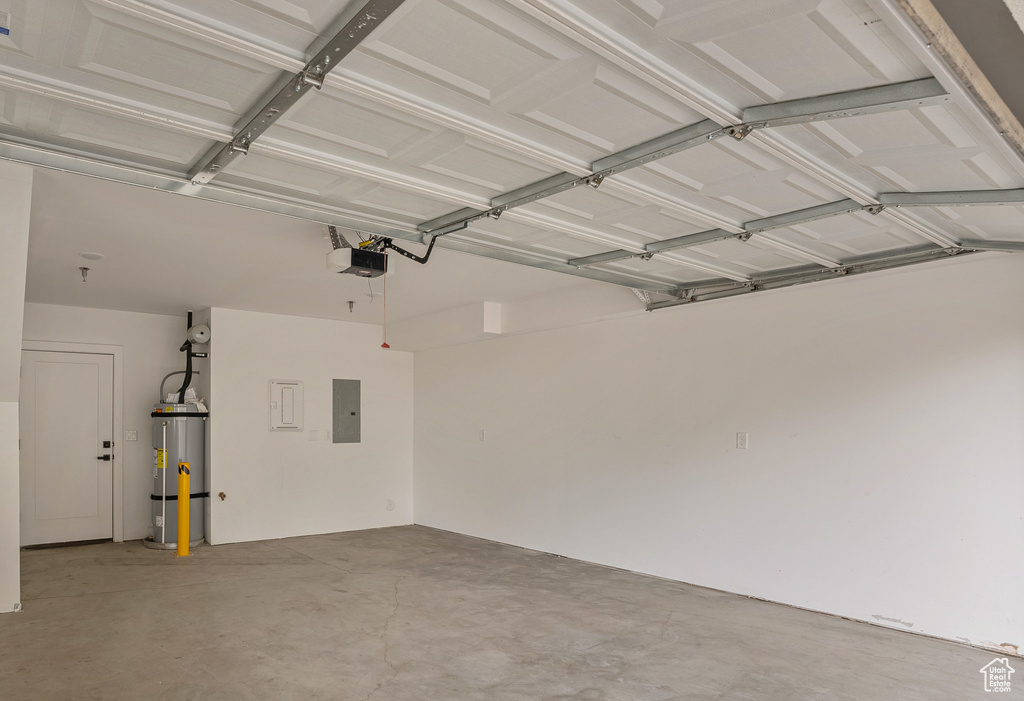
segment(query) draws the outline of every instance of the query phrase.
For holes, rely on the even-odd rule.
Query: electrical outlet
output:
[[[132,441],[138,441],[138,430],[126,430],[125,435],[125,442]]]
[[[744,450],[748,449],[748,432],[737,432],[736,437],[736,448],[739,449]]]

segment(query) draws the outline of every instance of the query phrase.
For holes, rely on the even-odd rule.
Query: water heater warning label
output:
[[[166,465],[166,451],[161,449],[157,449],[156,454],[157,452],[157,469],[164,469]]]
[[[10,31],[10,13],[0,12],[0,35],[9,35]]]

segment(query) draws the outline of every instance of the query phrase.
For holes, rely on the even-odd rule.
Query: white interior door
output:
[[[112,538],[113,459],[103,460],[101,456],[111,456],[113,435],[113,355],[65,352],[23,351],[20,406],[21,545],[28,545]]]

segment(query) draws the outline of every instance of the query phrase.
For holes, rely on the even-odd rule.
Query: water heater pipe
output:
[[[186,363],[185,376],[181,389],[180,387],[177,403],[180,404],[184,403],[185,392],[191,383],[193,373],[192,366],[192,341],[186,340],[179,350],[186,352]],[[187,316],[187,329],[192,328],[193,312],[189,310]]]
[[[160,394],[158,399],[158,403],[162,403],[165,402],[165,397],[164,390],[166,381],[171,377],[175,375],[184,374],[186,371],[174,371],[164,376],[160,386]],[[200,375],[201,371],[193,370],[192,375]]]

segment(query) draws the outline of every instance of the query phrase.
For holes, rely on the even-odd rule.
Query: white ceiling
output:
[[[41,168],[35,176],[26,298],[32,302],[176,315],[210,306],[379,324],[383,316],[383,279],[368,280],[327,270],[325,256],[331,249],[326,227],[314,222]],[[426,267],[394,255],[389,263],[395,272],[387,278],[388,319],[395,322],[483,300],[506,302],[530,295],[575,287],[603,284],[436,248]],[[106,257],[97,261],[80,258],[82,252],[100,252]],[[91,268],[83,285],[79,269],[82,265]],[[422,252],[424,247],[405,243],[408,249]],[[356,302],[350,313],[347,300]]]
[[[1024,241],[1024,206],[888,208],[876,216],[864,210],[644,257],[645,246],[714,228],[741,235],[753,221],[850,198],[858,205],[875,204],[880,194],[1024,188],[1024,164],[900,22],[891,0],[406,0],[329,75],[321,91],[311,90],[209,186],[189,185],[189,175],[303,65],[350,3],[337,0],[0,0],[0,13],[10,13],[10,36],[0,36],[0,156],[149,185],[150,189],[39,168],[34,192],[28,301],[168,313],[209,305],[365,321],[379,320],[365,281],[325,272],[326,222],[418,241],[417,225],[463,208],[486,211],[500,195],[562,172],[585,177],[602,158],[709,118],[723,126],[742,123],[744,108],[935,77],[951,96],[938,104],[756,130],[741,142],[724,136],[607,178],[598,190],[583,186],[477,221],[439,244],[572,272],[567,261],[619,249],[637,255],[576,270],[651,291],[726,282],[750,283],[789,271],[829,271],[861,259],[917,248],[954,248],[964,239]],[[389,284],[389,316],[397,321],[482,300],[505,301],[550,291],[604,284],[439,249],[426,267],[402,259]],[[205,200],[236,201],[307,218],[297,219]],[[95,250],[107,258],[87,264],[77,256]],[[76,268],[93,268],[84,285]]]

